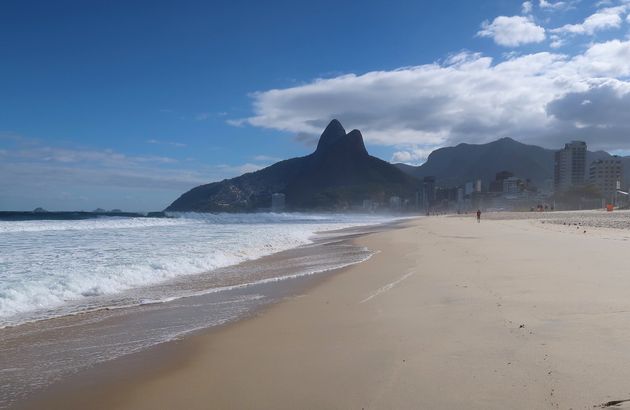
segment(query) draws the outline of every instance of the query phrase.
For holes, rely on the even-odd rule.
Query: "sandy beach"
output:
[[[477,223],[472,217],[431,217],[412,220],[403,228],[374,233],[355,239],[357,244],[379,251],[369,261],[340,270],[300,294],[263,309],[256,316],[88,370],[24,405],[28,408],[157,409],[537,409],[583,409],[611,405],[630,408],[630,372],[630,314],[628,250],[630,231],[544,221],[507,216]]]

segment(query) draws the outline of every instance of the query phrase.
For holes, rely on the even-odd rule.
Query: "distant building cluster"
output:
[[[377,198],[366,198],[353,207],[364,212],[377,212],[381,211],[435,213],[455,212],[460,213],[474,212],[478,209],[491,210],[523,210],[540,211],[560,209],[583,209],[604,207],[630,203],[624,179],[624,168],[622,159],[617,156],[607,156],[588,162],[587,144],[582,141],[570,141],[553,154],[553,164],[549,163],[549,167],[553,166],[553,178],[534,183],[527,175],[519,175],[511,170],[497,170],[492,179],[471,175],[470,180],[460,185],[448,186],[434,176],[425,176],[419,182],[415,197],[388,196],[384,195]],[[282,212],[285,208],[285,195],[281,193],[273,193],[271,200],[271,211]]]
[[[424,178],[420,189],[417,194],[416,203],[418,209],[427,213],[442,212],[468,212],[481,208],[490,210],[515,209],[540,211],[558,209],[558,205],[563,209],[595,208],[628,203],[628,194],[623,190],[625,187],[623,161],[617,156],[607,157],[588,162],[587,144],[582,141],[571,141],[554,153],[553,159],[554,179],[539,181],[537,186],[525,175],[517,175],[510,170],[497,170],[493,180],[485,180],[481,178],[474,178],[460,186],[450,187],[441,187],[435,177],[429,176]]]
[[[570,191],[576,191],[597,196],[604,204],[615,205],[622,200],[619,195],[628,195],[621,189],[625,187],[623,161],[617,156],[592,161],[587,168],[587,144],[582,141],[574,141],[566,144],[564,148],[555,153],[554,174],[554,188],[556,194],[561,195]]]

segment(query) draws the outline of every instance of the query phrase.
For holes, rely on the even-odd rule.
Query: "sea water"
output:
[[[143,288],[198,274],[210,275],[218,269],[310,243],[317,232],[383,222],[387,218],[364,215],[269,213],[241,214],[213,214],[179,213],[170,218],[100,218],[88,220],[55,221],[0,221],[0,327],[56,317],[101,308],[168,300],[186,295],[181,286],[162,286],[159,291],[150,292],[150,299],[142,292]],[[216,278],[209,287],[218,287],[221,278]],[[231,285],[238,284],[239,279],[232,276]]]

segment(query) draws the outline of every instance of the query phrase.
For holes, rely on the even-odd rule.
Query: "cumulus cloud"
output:
[[[597,86],[585,91],[568,93],[564,96],[549,103],[547,109],[548,113],[564,123],[573,124],[576,138],[588,138],[597,135],[600,140],[598,148],[612,151],[617,150],[621,147],[628,147],[628,137],[630,133],[630,118],[627,114],[630,110],[630,87],[626,84],[611,83]]]
[[[532,13],[533,9],[533,3],[530,1],[526,1],[522,3],[522,14],[528,14]]]
[[[560,36],[555,34],[550,36],[551,41],[550,42],[549,46],[553,49],[561,48],[567,44],[566,40]]]
[[[526,17],[520,16],[498,16],[491,23],[487,21],[483,22],[481,30],[477,34],[478,36],[492,38],[496,44],[503,46],[512,47],[532,43],[539,43],[545,40],[545,29]]]
[[[552,2],[545,0],[540,0],[539,2],[539,6],[541,9],[554,10],[565,10],[571,7],[573,2],[560,1]]]
[[[602,43],[597,43],[588,48],[584,54],[576,56],[573,60],[573,66],[582,76],[608,78],[612,81],[616,78],[624,78],[630,76],[630,41],[613,40]]]
[[[548,107],[549,114],[553,115],[563,120],[579,122],[581,125],[602,128],[609,128],[612,126],[618,126],[626,128],[630,128],[630,118],[626,114],[630,109],[630,94],[626,90],[620,89],[611,84],[603,84],[585,91],[569,93],[562,97],[551,102]]]
[[[619,97],[630,93],[630,41],[614,40],[593,44],[580,54],[572,56],[547,51],[514,56],[500,62],[478,53],[459,53],[442,62],[402,68],[389,71],[377,71],[320,79],[295,87],[253,93],[254,115],[241,121],[249,125],[286,131],[297,135],[317,137],[331,118],[339,118],[347,128],[361,128],[367,143],[396,147],[395,161],[420,162],[428,150],[461,142],[486,142],[504,136],[552,147],[559,146],[578,132],[594,147],[606,146],[612,141],[620,148],[630,148],[629,135],[614,116],[606,119],[611,123],[605,133],[595,132],[595,124],[591,128],[579,126],[592,123],[560,115],[559,101],[574,93],[587,93],[605,86],[614,89]],[[620,107],[622,113],[626,99],[620,98],[609,102]],[[595,96],[583,98],[597,102]],[[584,135],[590,129],[592,134]]]
[[[628,6],[626,5],[622,5],[615,7],[609,7],[598,10],[597,12],[587,17],[582,23],[574,24],[568,24],[558,28],[550,30],[552,33],[567,34],[581,34],[592,35],[599,31],[608,29],[619,28],[622,23],[622,16],[626,14]]]
[[[432,150],[431,148],[426,148],[410,147],[405,150],[397,151],[392,155],[391,162],[396,163],[405,163],[415,165],[425,162]]]

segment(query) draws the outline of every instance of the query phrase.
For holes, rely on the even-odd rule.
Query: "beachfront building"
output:
[[[434,203],[436,198],[436,178],[433,176],[426,176],[423,180],[423,194],[424,200],[426,205],[430,205]]]
[[[389,199],[389,203],[390,209],[395,210],[400,210],[402,205],[402,201],[400,197],[396,196],[391,196]]]
[[[589,168],[589,182],[598,188],[598,189],[607,203],[612,204],[615,202],[616,195],[616,191],[623,186],[623,164],[620,157],[614,156],[609,159],[602,159],[592,162]]]
[[[566,191],[573,187],[584,185],[586,170],[586,158],[587,146],[585,142],[581,141],[572,141],[571,143],[567,143],[564,148],[555,152],[554,171],[554,188],[556,192]]]
[[[508,177],[502,180],[503,187],[502,185],[502,192],[505,194],[516,194],[520,192],[519,185],[521,184],[521,180],[520,179],[513,176]]]
[[[504,192],[504,182],[506,179],[514,177],[513,173],[509,171],[501,171],[495,175],[495,180],[490,182],[489,187],[489,191],[497,193],[498,192]]]
[[[474,191],[474,184],[471,180],[471,182],[466,182],[464,188],[464,195],[466,196],[470,196]]]

